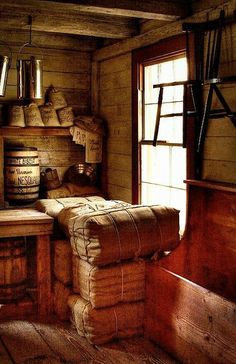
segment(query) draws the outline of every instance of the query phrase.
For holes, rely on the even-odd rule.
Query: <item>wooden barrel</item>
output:
[[[10,201],[14,201],[16,203],[29,203],[35,201],[38,197],[39,193],[40,179],[40,172],[38,156],[37,148],[25,148],[13,148],[5,150],[5,194],[6,200]]]
[[[0,303],[11,302],[21,298],[25,296],[27,284],[27,268],[26,251],[24,238],[1,238],[0,241]]]

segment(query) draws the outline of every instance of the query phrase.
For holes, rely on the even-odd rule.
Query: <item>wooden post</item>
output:
[[[49,235],[37,235],[37,274],[38,298],[38,305],[39,315],[44,316],[51,314],[52,303],[51,296],[51,265],[50,244],[50,240]]]

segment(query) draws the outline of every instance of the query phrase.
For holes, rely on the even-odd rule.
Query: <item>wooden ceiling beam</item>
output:
[[[32,27],[33,32],[34,31],[60,33],[78,35],[109,38],[122,39],[132,36],[137,33],[137,27],[134,21],[129,21],[125,19],[110,17],[91,15],[68,13],[65,12],[55,13],[43,10],[27,9],[26,2],[25,0],[20,9],[16,9],[9,6],[3,6],[4,0],[2,0],[0,4],[0,29],[18,29],[25,30],[29,29],[29,15],[32,15],[33,22]]]
[[[62,12],[74,12],[78,14],[84,13],[96,15],[101,15],[118,16],[135,18],[154,19],[159,20],[172,21],[186,16],[188,11],[188,7],[185,0],[137,0],[139,1],[131,0],[24,0],[23,2],[20,0],[1,0],[1,7],[6,7],[10,6],[16,9],[21,9],[22,6],[27,7],[29,12],[33,10],[54,12],[56,14]]]
[[[60,3],[66,6],[70,6],[79,11],[96,13],[99,14],[106,14],[118,16],[151,19],[170,21],[172,21],[187,15],[186,2],[181,0],[177,1],[173,0],[140,0],[136,1],[132,0],[70,0],[67,1],[63,0],[44,0],[50,3]]]

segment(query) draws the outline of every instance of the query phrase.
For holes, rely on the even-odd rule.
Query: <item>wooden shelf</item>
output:
[[[236,184],[230,183],[217,182],[205,180],[195,180],[187,179],[189,180],[185,180],[184,182],[189,185],[196,186],[204,188],[212,189],[217,190],[231,192],[236,192]]]
[[[26,127],[22,128],[12,127],[4,127],[0,128],[0,136],[6,137],[13,136],[68,136],[70,135],[69,128],[57,127]]]

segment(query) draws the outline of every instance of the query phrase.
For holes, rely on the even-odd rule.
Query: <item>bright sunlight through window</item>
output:
[[[183,86],[181,85],[164,87],[160,123],[157,140],[157,146],[152,145],[154,134],[156,118],[159,88],[153,88],[153,84],[168,83],[178,81],[185,81],[187,78],[187,64],[185,56],[180,58],[174,59],[150,65],[144,67],[144,90],[142,104],[143,110],[141,152],[141,202],[144,204],[160,204],[174,207],[180,210],[180,229],[182,233],[185,225],[186,205],[186,189],[183,181],[186,177],[186,150],[182,147],[183,139]]]

